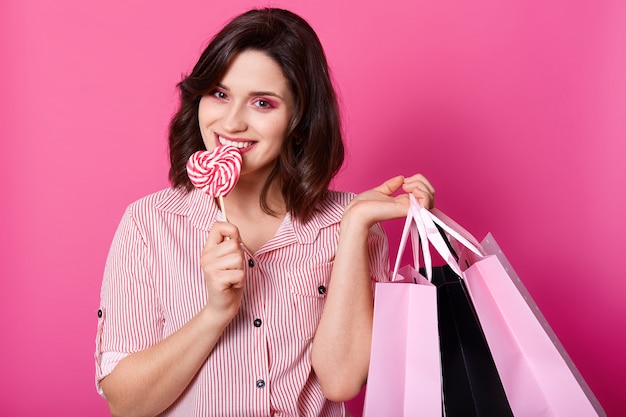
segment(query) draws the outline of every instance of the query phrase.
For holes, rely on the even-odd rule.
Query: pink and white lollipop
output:
[[[238,180],[242,164],[242,157],[240,151],[234,146],[225,145],[218,147],[212,151],[200,151],[193,153],[187,162],[186,167],[188,175],[193,185],[204,192],[213,197],[219,198],[222,211],[226,221],[226,213],[224,207],[223,197],[227,195],[234,187]]]

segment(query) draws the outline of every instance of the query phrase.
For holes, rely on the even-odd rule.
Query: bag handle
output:
[[[410,195],[411,203],[418,208],[420,218],[424,225],[423,228],[426,234],[426,245],[429,241],[437,251],[456,274],[462,277],[461,270],[458,264],[458,258],[451,248],[448,240],[446,234],[481,258],[487,255],[485,251],[475,238],[466,230],[440,211],[433,209],[438,215],[422,207],[414,196]]]
[[[455,239],[459,243],[480,257],[487,256],[487,252],[482,248],[482,246],[473,235],[444,213],[436,208],[429,211],[425,209],[422,210],[427,213],[427,215],[449,235]]]
[[[395,282],[402,258],[409,236],[411,237],[414,267],[419,270],[420,260],[420,248],[421,246],[428,280],[431,281],[432,277],[432,260],[428,243],[428,238],[419,210],[419,204],[416,200],[410,202],[403,230],[392,276],[390,280]]]
[[[481,258],[488,255],[472,234],[438,209],[429,210],[423,207],[413,195],[409,193],[410,203],[392,276],[392,282],[396,277],[409,234],[412,240],[414,264],[419,269],[419,254],[420,246],[423,254],[427,280],[432,281],[432,259],[430,255],[429,241],[437,251],[458,276],[462,276],[461,269],[458,264],[456,255],[451,250],[447,241],[442,234],[438,227],[460,244]]]
[[[446,262],[457,275],[462,276],[461,270],[458,264],[456,255],[451,251],[449,246],[437,227],[428,210],[422,207],[415,197],[411,193],[410,197],[411,205],[417,206],[418,210],[417,221],[422,223],[422,228],[425,238],[421,247],[428,246],[430,242],[436,250],[443,258]],[[432,265],[426,267],[426,275],[432,275]]]

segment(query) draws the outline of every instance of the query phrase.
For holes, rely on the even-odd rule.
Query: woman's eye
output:
[[[255,105],[260,108],[271,108],[272,106],[272,104],[268,101],[262,99],[258,99],[257,101],[256,99]]]
[[[223,100],[228,98],[228,96],[223,91],[217,90],[212,93],[212,95],[216,98],[221,99]]]

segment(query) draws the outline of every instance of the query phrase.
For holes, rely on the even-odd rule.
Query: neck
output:
[[[260,202],[261,192],[263,188],[264,182],[253,179],[244,178],[240,178],[237,184],[224,200],[229,215],[243,216],[256,217],[263,214]],[[266,201],[269,208],[280,216],[283,216],[286,212],[285,203],[281,192],[276,182],[273,182],[269,189],[266,197]]]

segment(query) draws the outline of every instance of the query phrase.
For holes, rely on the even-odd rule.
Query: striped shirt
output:
[[[178,416],[343,416],[347,414],[344,404],[332,402],[324,398],[310,358],[312,340],[323,310],[339,234],[339,223],[346,205],[354,194],[333,191],[315,216],[305,224],[287,214],[275,235],[254,254],[246,252],[246,284],[240,311],[227,327],[197,376],[176,402],[162,416]],[[188,193],[174,189],[166,189],[143,198],[128,207],[115,234],[106,265],[102,286],[95,354],[97,390],[102,394],[99,382],[127,355],[148,348],[175,332],[201,310],[206,302],[206,287],[199,259],[213,222],[222,220],[222,215],[213,199],[196,189]],[[377,225],[371,229],[368,240],[372,277],[374,281],[388,280],[388,242],[381,226]]]

